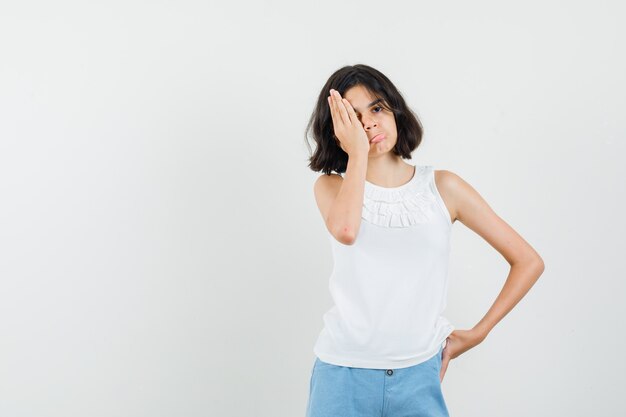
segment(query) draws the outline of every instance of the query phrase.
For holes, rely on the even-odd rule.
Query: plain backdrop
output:
[[[323,325],[322,316],[332,305],[327,285],[332,266],[329,242],[313,196],[313,183],[319,174],[310,170],[303,132],[324,82],[340,66],[363,63],[377,68],[392,80],[424,124],[424,141],[408,162],[453,171],[473,186],[493,209],[534,247],[545,261],[546,271],[524,299],[493,330],[484,342],[451,362],[442,385],[451,417],[614,416],[625,410],[624,247],[626,68],[625,6],[619,1],[298,2],[265,0],[244,2],[168,1],[70,2],[3,1],[0,6],[0,415],[7,417],[80,416],[304,416],[313,361],[313,345]],[[449,302],[445,314],[458,329],[469,329],[483,317],[502,287],[509,268],[503,257],[461,222],[453,225]]]

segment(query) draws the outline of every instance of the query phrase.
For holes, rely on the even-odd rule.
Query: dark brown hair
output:
[[[411,159],[411,152],[417,148],[421,142],[423,134],[423,128],[417,116],[407,105],[401,94],[391,81],[383,74],[372,67],[362,64],[350,66],[345,66],[334,72],[329,78],[319,94],[315,108],[305,129],[305,141],[310,152],[309,134],[312,130],[312,138],[316,145],[316,149],[310,157],[308,166],[315,172],[323,172],[328,175],[333,171],[341,174],[347,170],[348,155],[340,146],[334,135],[333,123],[327,98],[330,94],[330,89],[335,89],[343,96],[347,90],[358,85],[363,86],[373,97],[384,99],[380,105],[393,113],[395,118],[397,130],[397,142],[392,151],[396,155],[406,159]]]

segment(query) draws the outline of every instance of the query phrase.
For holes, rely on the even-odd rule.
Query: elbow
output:
[[[360,225],[360,218],[355,219],[345,218],[327,218],[326,222],[328,230],[337,241],[345,245],[353,245],[356,241]]]
[[[535,254],[535,255],[524,258],[518,261],[511,264],[511,266],[515,266],[532,271],[536,274],[537,278],[543,273],[545,269],[545,265],[543,260],[540,256]]]
[[[335,238],[341,243],[345,245],[353,245],[356,239],[353,235],[345,234],[338,236]]]
[[[545,268],[545,264],[543,260],[540,256],[538,256],[537,263],[537,267],[540,275],[544,272]]]
[[[540,274],[544,271],[545,267],[545,266],[544,262],[542,258],[539,254],[535,252],[531,262],[530,263],[537,269]]]
[[[537,255],[534,259],[530,261],[526,264],[528,268],[529,268],[536,272],[537,278],[543,273],[545,269],[545,265],[543,259],[539,256]]]
[[[333,235],[337,241],[345,245],[353,245],[356,240],[356,232],[352,228],[346,227],[341,227],[340,229],[335,231]]]

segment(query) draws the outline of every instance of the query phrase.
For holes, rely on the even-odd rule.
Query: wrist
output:
[[[477,325],[470,330],[474,333],[475,337],[481,341],[485,339],[489,333],[489,329],[483,326]]]
[[[349,161],[352,160],[356,160],[361,161],[365,163],[367,163],[368,159],[369,151],[366,151],[356,150],[349,153],[348,154]]]

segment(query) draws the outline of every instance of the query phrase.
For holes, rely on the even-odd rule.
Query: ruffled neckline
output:
[[[429,187],[429,183],[432,166],[415,166],[414,174],[408,182],[396,187],[384,187],[365,181],[364,204],[363,202],[362,218],[370,223],[385,227],[406,227],[427,222],[434,213],[433,204],[437,199]]]

